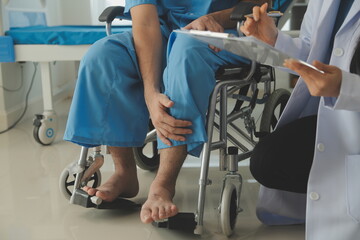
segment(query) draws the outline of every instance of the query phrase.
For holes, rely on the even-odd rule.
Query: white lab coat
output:
[[[321,98],[319,103],[319,98],[310,96],[309,92],[303,80],[300,78],[295,88],[279,122],[279,126],[305,116],[318,113],[318,121],[314,160],[309,177],[307,194],[299,194],[270,189],[261,186],[258,208],[265,208],[274,213],[293,218],[300,218],[305,217],[305,200],[306,202],[306,240],[360,240],[360,76],[349,73],[350,64],[356,46],[360,38],[360,0],[355,0],[345,20],[335,37],[330,63],[342,69],[342,82],[339,98]],[[328,42],[330,38],[337,13],[338,6],[341,0],[310,0],[302,25],[299,39],[293,39],[279,32],[277,42],[275,47],[287,53],[291,56],[304,60],[310,63],[314,60],[324,60],[328,47]]]

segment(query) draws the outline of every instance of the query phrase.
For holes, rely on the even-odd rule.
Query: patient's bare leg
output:
[[[108,147],[109,150],[114,162],[115,171],[113,175],[103,184],[97,188],[84,187],[84,189],[89,195],[93,196],[95,195],[105,201],[112,201],[118,197],[124,197],[128,198],[136,196],[139,190],[139,185],[137,177],[137,171],[132,150],[131,148],[119,147]]]
[[[179,146],[163,149],[161,150],[160,159],[160,164],[159,169],[157,175],[151,185],[147,201],[143,204],[140,215],[142,222],[148,223],[173,216],[178,213],[178,208],[173,204],[172,200],[175,194],[175,187],[178,174],[185,159],[187,154],[186,149],[186,145]]]

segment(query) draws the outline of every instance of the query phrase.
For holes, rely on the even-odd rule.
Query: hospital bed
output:
[[[204,211],[206,186],[211,184],[208,174],[210,162],[210,151],[219,150],[219,169],[226,172],[224,177],[219,204],[220,227],[226,236],[230,236],[234,230],[237,216],[242,210],[240,206],[240,198],[242,183],[242,178],[238,170],[238,162],[250,157],[252,150],[259,138],[273,130],[290,96],[290,92],[284,89],[271,88],[275,81],[273,69],[268,66],[262,65],[252,60],[253,63],[234,66],[225,66],[216,73],[218,79],[210,100],[207,116],[207,130],[208,140],[204,145],[201,157],[201,164],[199,184],[199,194],[197,207],[195,213],[181,213],[164,221],[154,223],[155,226],[190,231],[196,234],[203,234]],[[71,203],[87,207],[101,208],[126,207],[136,207],[140,205],[123,199],[118,199],[111,203],[107,203],[96,197],[88,196],[86,192],[82,190],[83,186],[87,185],[95,188],[99,186],[101,181],[101,175],[100,168],[104,161],[104,157],[101,153],[101,147],[95,147],[91,155],[88,148],[82,146],[79,160],[68,165],[61,174],[59,182],[60,190]],[[156,133],[150,122],[150,130],[147,136],[143,147],[134,149],[134,155],[138,166],[147,170],[156,170],[160,161],[156,145]],[[106,12],[117,12],[109,15],[102,16],[101,20],[106,22],[108,33],[111,32],[111,23],[114,17],[121,15],[122,7],[106,9]],[[255,107],[264,103],[259,131],[252,115]],[[229,112],[228,99],[236,99],[236,104]],[[241,118],[244,122],[244,128],[240,128],[234,122]],[[219,140],[212,139],[214,129],[219,131]],[[264,93],[260,97],[258,85],[264,85]],[[152,153],[150,157],[144,153],[146,147],[149,152],[148,144]],[[232,16],[237,20],[241,20],[244,13],[239,16]],[[233,136],[233,131],[241,137]]]
[[[99,39],[106,36],[106,32],[103,26],[47,26],[45,8],[41,9],[22,9],[6,8],[12,1],[1,1],[4,17],[9,26],[5,30],[5,37],[0,35],[0,43],[3,42],[2,47],[4,47],[6,39],[6,48],[13,48],[10,52],[14,52],[14,56],[9,56],[3,61],[10,62],[35,62],[39,63],[41,71],[42,92],[43,106],[44,110],[42,114],[36,114],[33,123],[34,124],[33,135],[36,141],[43,145],[50,145],[54,140],[57,133],[57,118],[53,103],[52,83],[51,76],[50,63],[58,61],[80,61],[90,45]],[[118,32],[127,31],[132,28],[128,26],[118,26],[113,28],[113,32]],[[18,23],[16,19],[20,19]]]

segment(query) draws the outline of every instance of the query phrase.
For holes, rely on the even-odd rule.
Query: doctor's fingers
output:
[[[245,22],[244,22],[242,26],[240,26],[240,31],[244,33],[247,36],[251,35],[255,32],[257,24],[253,19],[248,17]]]
[[[310,67],[303,64],[297,60],[293,59],[286,59],[283,65],[288,68],[296,72],[303,77],[309,77],[311,76],[316,78],[323,77],[324,77],[324,75],[318,71],[315,70]]]
[[[267,16],[267,11],[268,5],[269,4],[265,3],[264,4],[259,7],[260,6],[257,6],[253,7],[253,13],[252,11],[253,18],[256,22],[260,20],[262,18]]]
[[[303,79],[308,87],[308,88],[312,96],[318,96],[337,97],[339,94],[341,82],[341,78],[342,74],[341,70],[334,66],[327,65],[319,62],[315,65],[318,69],[324,71],[324,74],[307,66],[295,60],[285,60],[284,66],[298,73]]]

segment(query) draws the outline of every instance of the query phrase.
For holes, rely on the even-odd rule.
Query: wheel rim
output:
[[[70,174],[68,170],[62,174],[65,174],[65,176],[62,176],[63,180],[62,178],[63,183],[59,183],[63,185],[61,187],[64,189],[67,194],[67,196],[64,196],[70,198],[72,195],[74,188],[76,176],[76,174]],[[100,184],[100,172],[97,171],[91,176],[87,184],[87,186],[94,188],[98,187]]]

